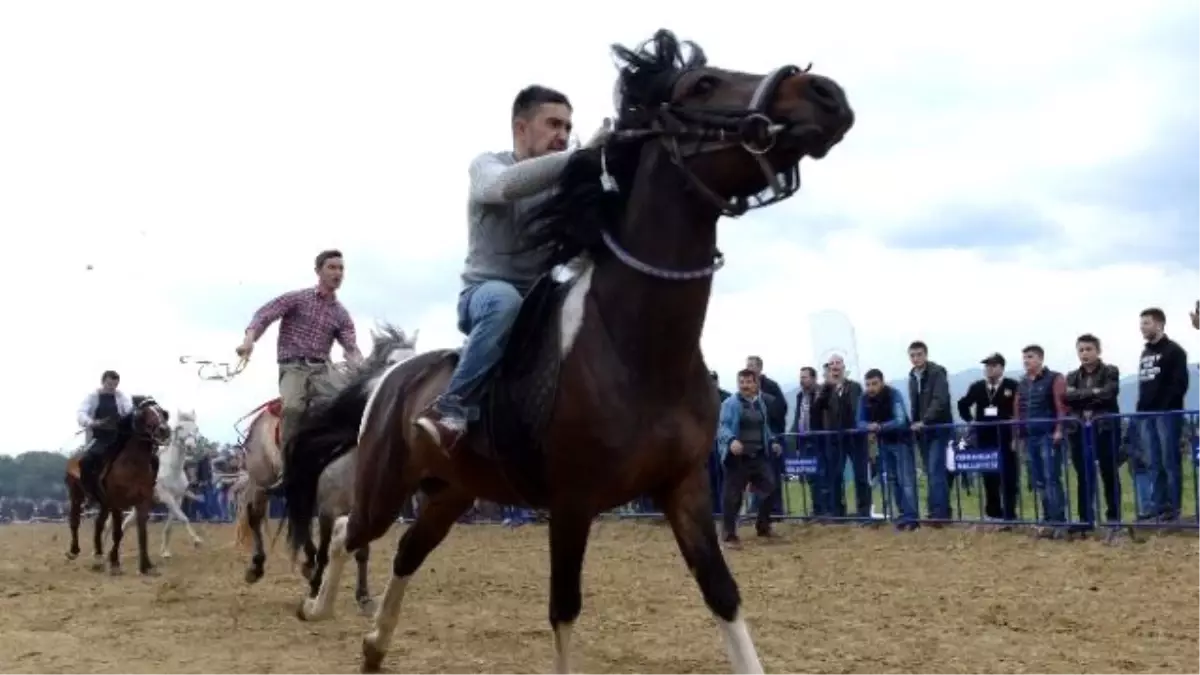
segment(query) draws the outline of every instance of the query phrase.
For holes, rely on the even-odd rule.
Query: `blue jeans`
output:
[[[889,491],[899,516],[896,520],[899,524],[914,523],[919,520],[919,515],[916,488],[916,473],[913,447],[909,443],[900,442],[896,443],[879,443],[878,450],[880,467],[886,479],[885,488],[885,497]]]
[[[473,392],[502,357],[509,332],[518,315],[523,298],[519,291],[512,285],[506,282],[492,280],[466,287],[460,294],[457,309],[459,330],[469,335],[459,363],[449,382],[446,393],[442,400],[442,412],[462,414],[462,410],[454,410],[453,406],[460,406],[463,397]]]
[[[948,428],[937,428],[925,431],[917,436],[917,442],[921,452],[927,480],[926,508],[928,517],[932,519],[951,519],[949,482],[946,467],[946,453],[947,447],[952,438],[952,430]]]
[[[1062,478],[1064,458],[1062,443],[1054,443],[1051,434],[1043,433],[1029,436],[1025,441],[1029,470],[1030,482],[1035,493],[1041,496],[1042,508],[1042,517],[1043,521],[1060,523],[1066,521],[1065,491]]]
[[[1182,478],[1180,442],[1181,425],[1178,415],[1159,415],[1138,420],[1140,448],[1146,461],[1151,490],[1148,506],[1151,510],[1141,515],[1152,516],[1164,515],[1172,517],[1179,515],[1182,498]]]

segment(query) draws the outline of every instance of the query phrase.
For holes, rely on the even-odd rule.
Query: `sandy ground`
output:
[[[783,526],[784,543],[759,545],[750,535],[745,550],[730,554],[765,669],[773,672],[1197,672],[1200,634],[1198,547],[1196,536],[1168,535],[1111,547],[1095,542],[1034,541],[1024,535],[947,530],[910,533],[831,526]],[[133,540],[124,542],[126,575],[115,577],[89,571],[90,555],[66,562],[66,524],[0,527],[0,672],[357,672],[360,643],[369,621],[355,614],[351,590],[353,567],[348,567],[334,620],[303,624],[293,614],[304,588],[279,548],[268,559],[267,577],[250,587],[241,578],[246,555],[233,547],[231,526],[203,527],[207,546],[193,551],[182,533],[174,540],[175,558],[160,562],[161,577],[137,576]],[[384,667],[401,672],[549,672],[553,646],[546,621],[548,577],[545,531],[542,527],[459,526],[410,585],[396,640]],[[664,526],[609,522],[595,526],[585,574],[585,608],[576,633],[577,668],[586,672],[729,672],[717,632]],[[399,525],[377,546],[372,565],[372,592],[379,594],[387,578]],[[152,529],[151,551],[157,554],[161,529]]]

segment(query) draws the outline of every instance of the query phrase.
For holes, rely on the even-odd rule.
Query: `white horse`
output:
[[[192,540],[194,546],[198,547],[202,544],[202,540],[192,527],[189,520],[182,510],[182,498],[189,495],[193,500],[199,501],[198,497],[187,490],[189,482],[184,465],[187,454],[196,450],[199,434],[195,411],[191,410],[177,412],[177,423],[173,431],[170,443],[159,452],[159,466],[155,488],[155,500],[167,507],[168,513],[163,532],[163,541],[160,556],[164,558],[170,558],[169,539],[173,521],[182,522]],[[122,530],[128,526],[134,515],[132,511],[122,524]]]

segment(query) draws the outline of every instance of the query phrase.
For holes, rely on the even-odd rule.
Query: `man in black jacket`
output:
[[[946,452],[953,435],[951,406],[947,372],[944,367],[928,359],[928,347],[923,341],[914,341],[909,345],[908,354],[913,367],[909,375],[909,399],[911,408],[912,428],[916,436],[927,480],[927,517],[934,520],[949,520],[952,516],[949,487],[949,478],[946,466]]]
[[[759,356],[751,355],[746,358],[746,368],[754,372],[759,379],[759,390],[763,395],[768,414],[768,426],[772,434],[781,437],[785,432],[788,407],[787,401],[778,383],[763,373],[763,359]],[[784,515],[782,498],[784,463],[782,456],[771,456],[771,460],[776,476],[775,488],[769,496],[771,503],[771,510],[774,515]],[[751,499],[752,506],[757,507],[758,494],[752,494]]]
[[[1076,348],[1081,368],[1069,372],[1066,377],[1066,400],[1072,416],[1081,420],[1081,424],[1069,426],[1067,434],[1071,459],[1077,475],[1077,512],[1083,524],[1072,528],[1078,531],[1088,531],[1095,519],[1093,508],[1097,486],[1095,465],[1085,462],[1085,443],[1092,443],[1092,461],[1099,463],[1099,471],[1105,497],[1105,518],[1108,523],[1120,522],[1121,489],[1119,477],[1119,461],[1116,451],[1121,430],[1118,401],[1120,373],[1116,366],[1104,363],[1101,359],[1101,341],[1091,333],[1077,337]]]
[[[1016,380],[1004,376],[1006,361],[1000,353],[994,353],[981,361],[985,368],[985,377],[974,382],[956,403],[962,421],[970,424],[975,446],[981,449],[998,449],[1000,454],[999,473],[984,473],[983,479],[985,494],[985,513],[988,518],[1009,521],[1017,520],[1016,506],[1019,490],[1019,470],[1021,463],[1014,446],[1011,421],[1014,417],[1014,402],[1018,384]]]
[[[1182,497],[1182,459],[1180,451],[1182,412],[1189,381],[1186,350],[1165,335],[1165,313],[1159,308],[1148,308],[1140,314],[1140,328],[1146,344],[1140,358],[1137,413],[1149,413],[1140,419],[1141,435],[1140,450],[1147,455],[1150,476],[1153,481],[1152,505],[1153,513],[1138,514],[1143,517],[1158,517],[1165,520],[1178,519]]]
[[[853,466],[856,498],[856,517],[869,519],[871,515],[871,489],[869,480],[867,446],[866,440],[857,430],[857,408],[864,391],[860,384],[846,378],[844,359],[836,355],[830,359],[830,375],[819,391],[813,408],[810,412],[814,431],[835,432],[822,434],[815,439],[822,456],[820,477],[826,501],[824,511],[828,516],[843,517],[847,515],[845,500],[844,473],[847,458]]]

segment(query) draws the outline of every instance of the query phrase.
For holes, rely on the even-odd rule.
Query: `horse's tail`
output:
[[[321,474],[327,466],[356,445],[360,423],[370,394],[370,388],[365,381],[343,389],[332,400],[315,402],[308,407],[284,451],[286,459],[282,487],[285,502],[288,540],[293,556],[311,539],[311,522],[317,511],[317,490]]]

